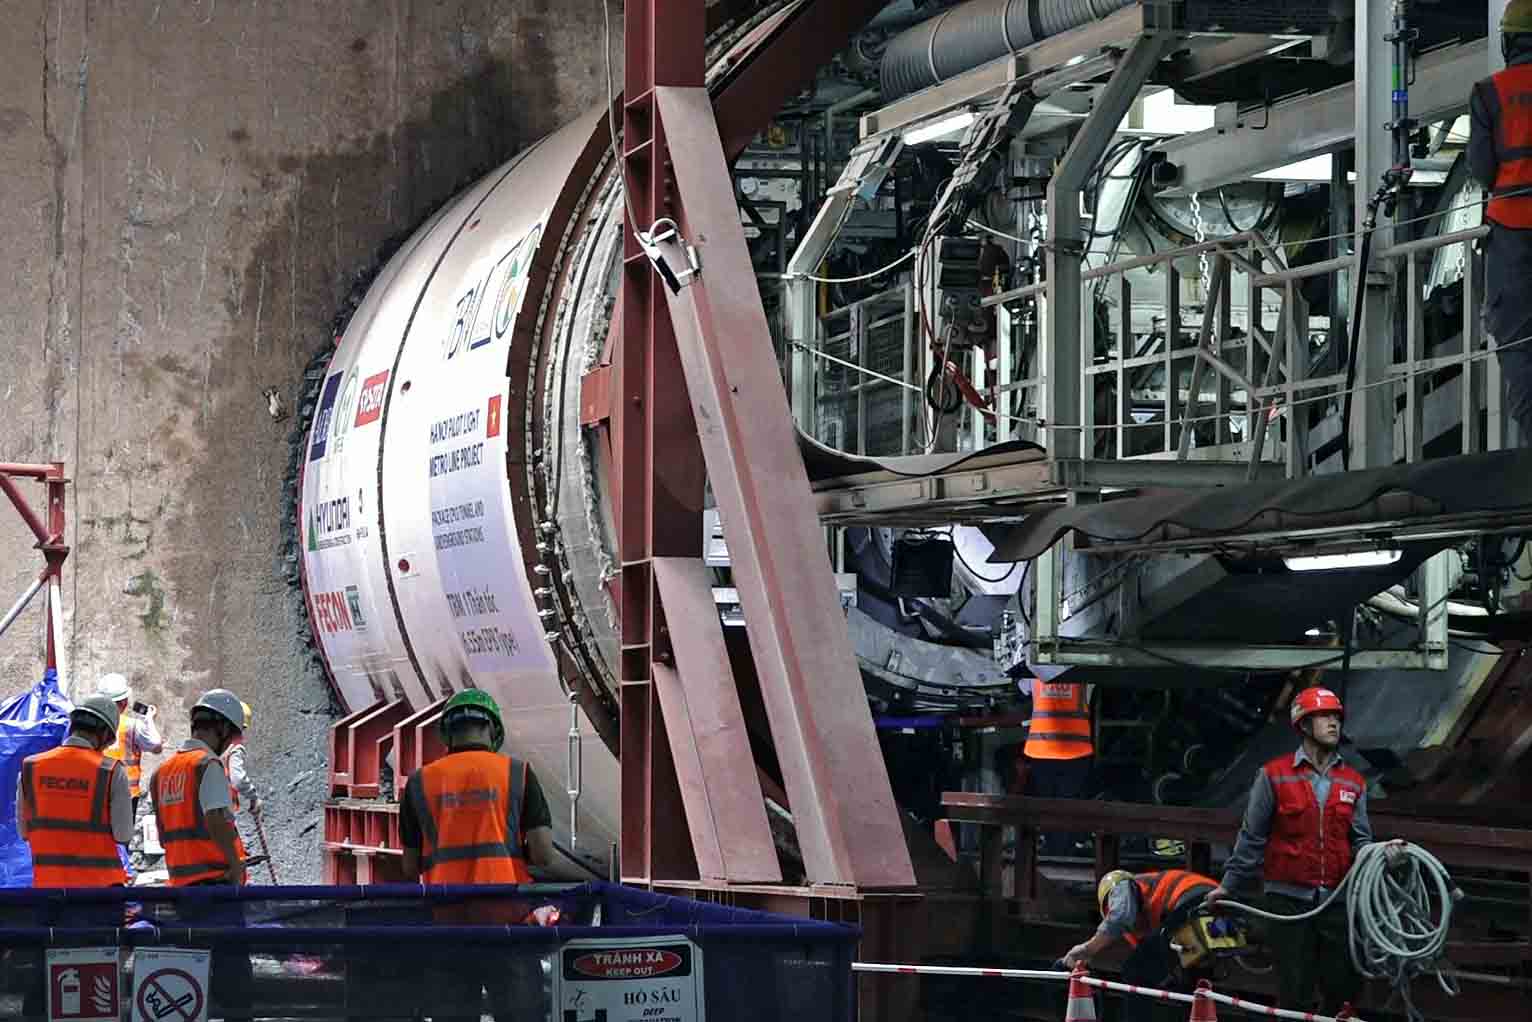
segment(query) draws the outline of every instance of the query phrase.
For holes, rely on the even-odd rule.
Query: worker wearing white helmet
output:
[[[139,702],[130,707],[131,689],[127,678],[118,673],[109,673],[99,677],[95,694],[110,699],[116,704],[119,720],[114,743],[104,751],[106,757],[121,760],[126,770],[135,816],[142,793],[142,758],[144,753],[160,753],[163,749],[163,741],[155,722],[157,711],[155,707]]]

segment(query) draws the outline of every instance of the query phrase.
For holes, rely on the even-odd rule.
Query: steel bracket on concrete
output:
[[[46,464],[0,463],[0,488],[36,540],[35,548],[41,551],[44,563],[40,572],[0,619],[0,636],[16,621],[40,591],[47,589],[44,635],[45,667],[55,670],[61,690],[68,696],[70,679],[66,669],[62,639],[63,633],[62,569],[71,549],[64,543],[66,526],[65,493],[68,481],[64,474],[63,463]],[[16,485],[16,479],[33,479],[45,486],[45,514],[40,516]]]

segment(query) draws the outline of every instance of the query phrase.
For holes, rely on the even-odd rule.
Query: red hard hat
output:
[[[1290,722],[1296,728],[1303,719],[1313,714],[1323,712],[1332,712],[1344,715],[1344,708],[1338,696],[1329,689],[1321,687],[1311,687],[1298,692],[1290,707]]]

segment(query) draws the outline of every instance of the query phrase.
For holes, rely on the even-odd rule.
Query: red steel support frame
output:
[[[64,541],[66,525],[65,494],[66,480],[63,463],[25,464],[0,462],[0,488],[37,539],[36,548],[42,551],[45,564],[38,578],[40,586],[47,589],[48,610],[46,614],[46,667],[59,671],[61,686],[68,683],[58,665],[61,637],[58,632],[62,625],[62,568],[70,550]],[[16,478],[32,479],[43,482],[46,493],[46,518],[40,517],[16,485]],[[19,612],[37,591],[34,587],[15,609]]]
[[[749,754],[737,692],[742,679],[732,673],[701,566],[703,489],[711,480],[747,620],[752,656],[810,884],[845,891],[910,890],[915,880],[814,509],[740,222],[727,160],[767,123],[775,110],[882,5],[874,0],[819,0],[801,5],[761,32],[770,39],[738,65],[715,107],[704,88],[703,0],[646,0],[627,3],[621,168],[630,203],[619,322],[621,331],[611,386],[619,572],[623,877],[638,882],[778,882],[781,878],[754,771],[737,769]],[[635,237],[664,218],[678,225],[680,237],[700,254],[702,269],[672,294]],[[687,252],[673,241],[664,248],[669,267],[686,277]]]

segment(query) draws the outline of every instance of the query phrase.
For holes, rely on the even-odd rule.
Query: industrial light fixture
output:
[[[1340,553],[1293,557],[1284,557],[1284,563],[1290,571],[1323,571],[1388,566],[1397,562],[1402,558],[1402,550],[1395,548],[1381,548]]]
[[[903,133],[903,140],[906,145],[915,145],[934,140],[967,128],[976,120],[977,116],[973,110],[963,109],[927,122],[915,125]]]

